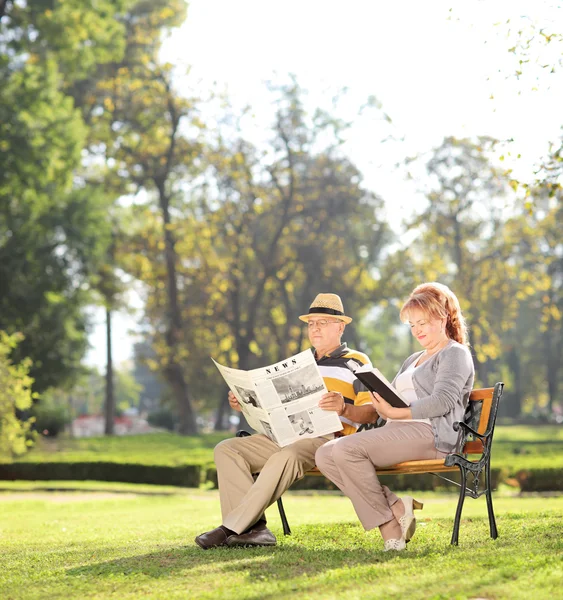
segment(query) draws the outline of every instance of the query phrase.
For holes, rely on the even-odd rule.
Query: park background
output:
[[[186,560],[194,564],[191,595],[230,596],[225,574],[237,572],[241,597],[263,597],[251,582],[271,555],[258,550],[251,559],[216,557],[217,583],[207,590],[205,559],[182,547],[219,519],[211,448],[237,427],[226,401],[226,387],[210,359],[245,370],[278,361],[308,346],[306,331],[298,319],[318,292],[338,292],[353,320],[344,337],[390,378],[415,346],[407,327],[398,321],[399,308],[415,284],[436,279],[453,287],[469,322],[478,387],[506,382],[492,458],[501,509],[499,545],[489,547],[478,501],[461,529],[481,553],[475,562],[487,566],[496,551],[499,563],[479,589],[496,597],[553,596],[562,573],[550,560],[559,552],[563,451],[563,288],[562,195],[563,17],[558,2],[288,2],[147,0],[0,0],[0,439],[3,512],[0,533],[9,553],[2,597],[55,597],[69,587],[77,597],[145,594],[158,579],[153,597],[182,597]],[[353,573],[367,561],[366,581],[398,574],[360,534],[348,504],[335,495],[310,496],[290,497],[298,531],[264,576],[272,594],[315,595],[315,590],[346,589],[347,542],[357,549]],[[438,503],[412,545],[420,544],[407,570],[414,578],[430,556],[442,578],[375,591],[359,587],[358,597],[409,593],[414,597],[471,596],[456,578],[472,551],[455,556],[446,548],[454,500],[426,477],[393,481],[396,489],[414,487]],[[296,562],[312,562],[315,547],[325,547],[325,561],[308,584]],[[70,512],[58,504],[64,495],[74,498]],[[121,557],[133,530],[137,545]],[[541,540],[533,549],[525,544],[530,535]],[[25,583],[35,567],[33,591]],[[324,522],[330,541],[318,535]],[[47,489],[59,490],[49,501]]]

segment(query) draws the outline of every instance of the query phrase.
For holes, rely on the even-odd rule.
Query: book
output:
[[[359,367],[356,362],[350,360],[345,364],[364,385],[370,392],[376,392],[386,400],[392,406],[398,408],[406,408],[410,405],[383,375],[377,368]]]

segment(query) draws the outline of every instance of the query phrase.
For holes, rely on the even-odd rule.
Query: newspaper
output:
[[[241,406],[244,415],[249,425],[258,432],[264,434],[282,447],[301,439],[317,437],[341,430],[342,424],[336,412],[323,410],[318,407],[319,399],[327,390],[313,354],[309,349],[277,363],[261,368],[247,371],[229,368],[221,365],[212,359]]]

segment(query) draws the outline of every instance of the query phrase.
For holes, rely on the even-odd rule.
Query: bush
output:
[[[394,491],[416,490],[419,491],[454,490],[454,486],[429,473],[424,474],[406,474],[380,475],[382,483]],[[308,475],[303,478],[293,483],[290,488],[292,490],[338,490],[337,486],[329,480],[323,476],[317,475]],[[218,488],[216,468],[210,466],[205,473],[206,481],[210,483],[213,488]],[[502,479],[502,475],[501,470],[492,468],[491,471],[491,478],[493,490],[497,488],[499,483]],[[447,472],[442,474],[455,482],[460,482],[460,476],[458,472]],[[484,489],[484,475],[481,478],[481,489]]]
[[[40,433],[48,437],[56,437],[70,422],[70,418],[67,411],[64,407],[43,405],[42,403],[38,403],[33,409],[33,413],[36,419],[35,424],[35,429]]]
[[[563,473],[561,469],[557,468],[543,468],[541,469],[529,469],[521,470],[516,474],[516,478],[520,486],[521,492],[563,491]]]
[[[0,456],[14,457],[23,454],[32,443],[30,437],[30,429],[34,419],[27,417],[27,411],[31,408],[33,400],[38,396],[31,391],[33,380],[28,374],[31,363],[28,358],[18,364],[14,365],[9,358],[11,352],[24,337],[20,335],[9,335],[0,330]]]
[[[174,431],[176,424],[178,420],[176,416],[173,412],[165,408],[159,410],[149,414],[147,419],[148,423],[154,427],[164,428],[170,431]]]

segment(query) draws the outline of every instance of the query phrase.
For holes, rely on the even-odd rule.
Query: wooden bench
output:
[[[464,501],[467,496],[475,498],[485,495],[486,497],[491,538],[496,539],[498,535],[492,502],[492,487],[490,471],[491,447],[498,409],[504,386],[503,382],[499,382],[492,388],[474,389],[470,395],[464,421],[454,424],[454,430],[459,431],[460,439],[458,447],[462,448],[461,452],[447,455],[444,459],[408,461],[377,469],[378,475],[430,473],[460,488],[451,541],[452,545],[458,545],[459,529]],[[284,533],[289,536],[291,532],[281,498],[277,502]],[[460,484],[439,474],[459,470],[461,478]],[[306,476],[324,476],[316,467],[306,473]],[[480,489],[482,473],[484,476],[484,489]],[[473,460],[468,459],[470,455],[479,455]],[[236,436],[250,435],[241,431]]]

